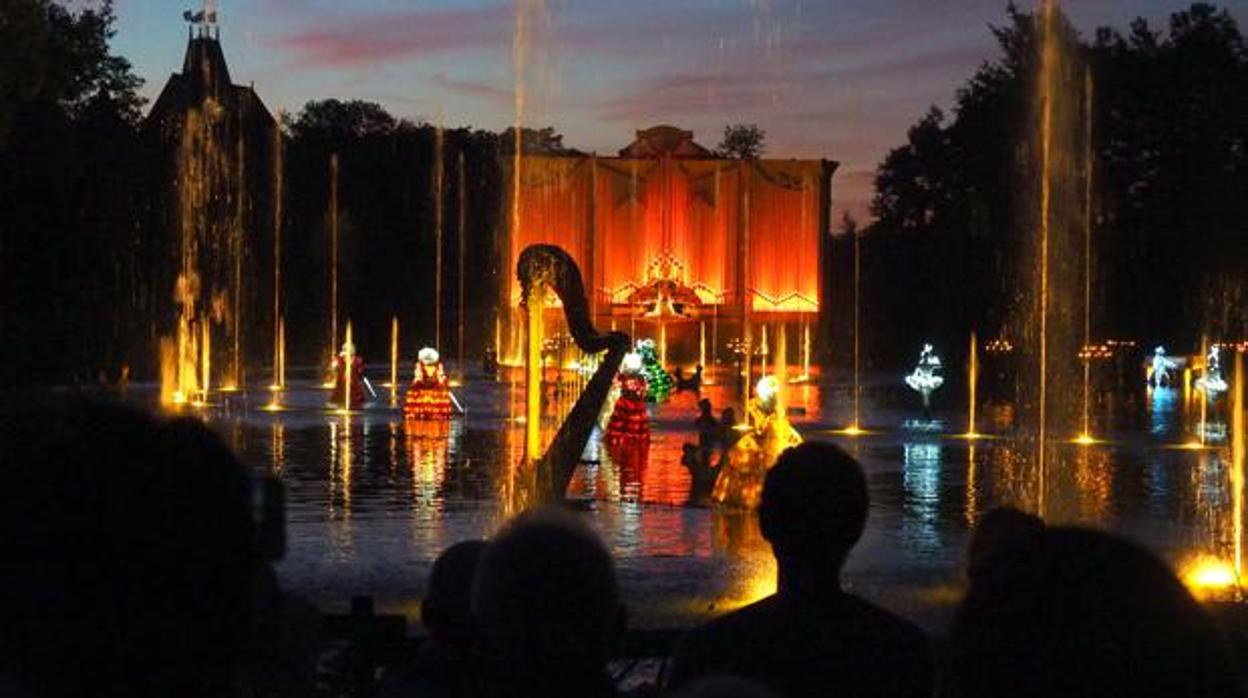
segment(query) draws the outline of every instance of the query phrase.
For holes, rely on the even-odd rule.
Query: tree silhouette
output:
[[[756,124],[734,124],[725,126],[722,140],[716,148],[716,153],[721,157],[744,160],[757,159],[762,156],[766,149],[765,141],[766,137],[766,132]]]

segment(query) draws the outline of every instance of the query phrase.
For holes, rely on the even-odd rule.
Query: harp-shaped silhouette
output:
[[[579,268],[569,254],[557,246],[544,244],[525,247],[519,258],[516,271],[522,288],[523,305],[526,315],[534,310],[529,302],[533,292],[546,288],[552,290],[560,300],[573,341],[583,352],[596,354],[605,351],[606,355],[569,412],[543,455],[535,461],[538,491],[539,496],[549,501],[562,499],[612,385],[623,358],[631,346],[630,336],[621,332],[601,333],[593,327],[584,285]]]

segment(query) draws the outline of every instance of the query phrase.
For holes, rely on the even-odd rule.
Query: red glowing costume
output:
[[[364,363],[360,356],[352,354],[352,359],[350,380],[351,384],[350,399],[351,406],[358,406],[364,404],[366,397],[363,370]],[[330,403],[344,407],[344,385],[347,378],[346,373],[346,354],[340,353],[336,358],[334,364],[334,385]]]
[[[415,375],[405,396],[404,405],[404,415],[407,420],[448,420],[452,413],[452,404],[448,381],[441,361],[436,359],[430,362],[423,360],[416,362]]]
[[[639,373],[621,373],[618,377],[620,394],[616,402],[606,429],[608,447],[614,448],[627,441],[648,441],[650,433],[648,416],[645,403],[648,387],[645,377]]]

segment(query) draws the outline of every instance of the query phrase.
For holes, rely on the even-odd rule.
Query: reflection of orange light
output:
[[[1089,434],[1083,433],[1072,440],[1072,444],[1083,445],[1083,446],[1092,445],[1099,442]]]
[[[867,435],[873,433],[856,424],[852,424],[840,430],[833,430],[831,433],[838,435],[849,436],[853,437]]]

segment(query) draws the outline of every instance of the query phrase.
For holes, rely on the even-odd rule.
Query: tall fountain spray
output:
[[[787,353],[787,332],[785,324],[781,321],[777,327],[775,342],[775,353],[774,372],[779,385],[777,396],[777,412],[782,418],[787,416],[789,380]]]
[[[965,436],[970,439],[978,438],[976,427],[976,408],[977,386],[979,373],[977,341],[976,333],[972,332],[970,338],[968,369],[968,426]]]
[[[200,404],[207,404],[209,400],[211,381],[211,336],[210,327],[206,322],[200,325],[202,332],[201,344],[200,345],[202,353],[200,366],[202,371],[201,384],[201,393]]]
[[[467,220],[467,181],[464,153],[461,148],[458,154],[458,215],[457,228],[458,244],[457,337],[457,370],[459,382],[463,384],[465,365],[465,299]]]
[[[281,274],[282,251],[283,181],[283,139],[280,126],[275,124],[273,134],[274,215],[273,222],[274,247],[273,254],[274,263],[273,270],[273,314],[274,332],[273,379],[272,388],[279,391],[285,388],[281,302],[282,279]]]
[[[348,320],[346,325],[344,347],[344,362],[343,401],[342,414],[348,414],[351,409],[351,397],[353,382],[353,364],[355,356],[351,322]]]
[[[444,129],[440,120],[435,129],[434,166],[434,183],[433,187],[435,227],[435,285],[433,302],[435,321],[435,348],[443,352],[442,335],[443,265],[444,216]]]
[[[337,329],[339,306],[339,163],[338,153],[333,153],[330,160],[330,297],[330,332],[328,350],[331,365],[337,349]]]
[[[1034,377],[1025,381],[1019,406],[1034,442],[1035,508],[1042,516],[1048,514],[1048,481],[1054,455],[1050,442],[1051,433],[1075,433],[1079,428],[1080,393],[1077,387],[1081,334],[1090,340],[1090,264],[1088,214],[1088,142],[1084,131],[1090,122],[1086,108],[1087,72],[1076,60],[1076,34],[1053,0],[1045,1],[1034,17],[1036,45],[1031,140],[1021,152],[1020,166],[1030,175],[1021,180],[1024,189],[1018,216],[1025,238],[1032,241],[1029,254],[1022,259],[1022,278],[1031,280],[1022,296],[1025,300],[1013,320],[1016,334],[1023,338],[1024,365],[1035,366]]]
[[[176,179],[178,219],[178,264],[173,296],[178,311],[173,335],[161,341],[162,402],[166,404],[205,403],[210,380],[212,340],[205,341],[216,326],[222,332],[228,357],[226,383],[236,383],[241,366],[241,301],[244,245],[243,236],[243,182],[241,141],[232,148],[223,139],[226,115],[210,95],[202,103],[188,108],[183,115],[176,156]]]
[[[1048,324],[1049,242],[1051,223],[1053,101],[1055,97],[1056,49],[1053,25],[1057,1],[1049,0],[1042,8],[1044,20],[1040,87],[1041,91],[1041,154],[1042,164],[1040,210],[1041,227],[1040,246],[1039,335],[1037,460],[1038,472],[1038,510],[1044,515],[1045,478],[1046,462],[1045,454],[1048,389]]]
[[[810,370],[811,368],[811,350],[812,348],[810,326],[809,321],[803,321],[802,352],[802,380],[809,380],[811,376]]]
[[[851,424],[842,431],[849,435],[856,435],[862,432],[860,413],[861,386],[860,377],[860,331],[861,327],[860,318],[861,270],[860,247],[860,233],[854,228],[851,232],[853,236],[854,270],[853,277],[854,282],[853,305],[853,393],[852,397],[853,415]]]
[[[1084,218],[1084,305],[1083,347],[1085,356],[1083,360],[1082,425],[1077,441],[1086,444],[1094,442],[1090,422],[1091,380],[1091,355],[1089,351],[1091,344],[1092,231],[1093,223],[1092,201],[1093,195],[1093,169],[1094,163],[1092,137],[1093,80],[1090,66],[1085,68],[1084,127],[1084,161],[1085,165]]]
[[[1198,439],[1201,446],[1205,445],[1206,441],[1208,418],[1208,408],[1210,400],[1209,392],[1202,382],[1202,386],[1200,398],[1200,420],[1198,430]],[[1207,335],[1202,335],[1201,346],[1201,357],[1209,357],[1208,342]],[[1207,363],[1203,372],[1207,377],[1209,370]]]
[[[706,324],[704,320],[699,323],[699,364],[705,368],[707,366],[706,341]]]
[[[1242,579],[1243,565],[1243,530],[1246,444],[1245,433],[1245,401],[1248,397],[1245,393],[1245,382],[1243,352],[1236,352],[1234,371],[1234,395],[1232,396],[1231,431],[1232,442],[1231,447],[1232,460],[1231,477],[1233,492],[1234,566],[1237,579]]]
[[[397,316],[392,316],[390,351],[390,406],[395,408],[398,404],[398,389],[399,385],[398,376],[399,342],[399,322]]]
[[[247,189],[244,169],[246,161],[244,141],[240,132],[236,139],[236,184],[238,188],[234,203],[235,212],[229,229],[230,283],[230,302],[232,307],[227,324],[230,341],[230,355],[229,372],[222,387],[223,391],[232,392],[238,390],[243,384],[242,330],[243,296],[243,261],[245,250],[243,222],[245,218]]]
[[[544,330],[543,324],[546,289],[543,283],[534,283],[525,300],[528,320],[525,365],[526,369],[525,406],[525,451],[527,460],[533,461],[540,457],[542,451],[540,434],[541,420],[542,389]]]

